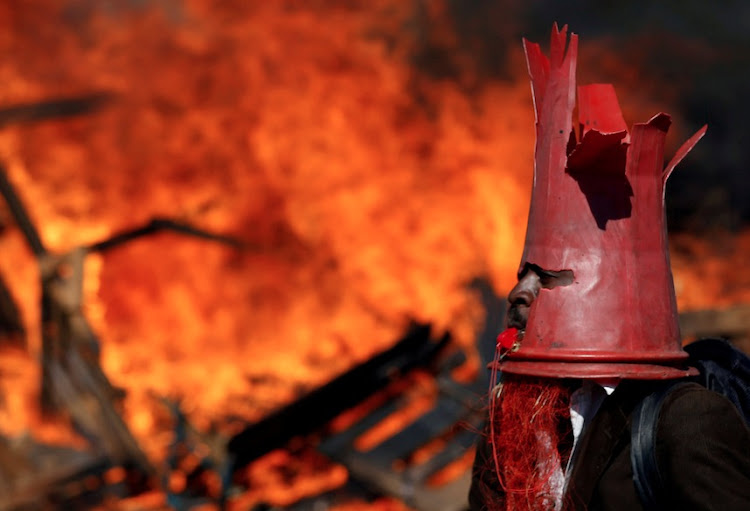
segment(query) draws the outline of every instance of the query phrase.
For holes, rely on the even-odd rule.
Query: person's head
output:
[[[687,354],[682,350],[674,289],[669,261],[664,208],[664,192],[667,176],[703,134],[701,130],[683,146],[665,170],[663,163],[666,134],[671,122],[667,114],[658,114],[647,122],[627,127],[611,84],[599,84],[576,87],[577,35],[554,29],[549,59],[544,55],[538,45],[524,41],[535,106],[537,139],[531,203],[518,283],[509,296],[508,326],[524,331],[519,343],[500,363],[502,372],[557,378],[612,378],[661,379],[685,377]],[[577,109],[579,130],[573,124],[573,113]]]
[[[557,477],[562,458],[567,453],[560,425],[569,421],[572,381],[626,378],[649,379],[679,378],[691,373],[681,366],[687,355],[681,348],[673,283],[669,264],[664,209],[664,185],[671,171],[703,134],[699,133],[686,143],[665,170],[663,166],[663,150],[670,119],[665,113],[627,129],[612,86],[600,84],[576,88],[577,36],[554,26],[549,59],[535,43],[524,42],[535,107],[537,136],[531,204],[518,282],[508,296],[507,326],[520,330],[511,349],[501,342],[494,368],[501,370],[501,384],[492,389],[489,426],[493,468],[506,494],[505,509],[553,509],[553,497],[563,480]],[[577,106],[580,130],[574,128],[573,113]]]
[[[525,330],[531,306],[539,294],[543,289],[550,290],[560,286],[567,286],[573,283],[575,274],[570,270],[557,271],[544,269],[532,264],[527,264],[519,275],[517,283],[508,295],[508,309],[506,317],[506,327],[518,329],[521,333]]]

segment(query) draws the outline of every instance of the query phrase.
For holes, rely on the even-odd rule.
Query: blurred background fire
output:
[[[668,153],[706,122],[710,131],[670,180],[667,203],[679,309],[743,312],[750,301],[750,274],[745,269],[750,248],[750,190],[746,168],[750,107],[750,5],[728,1],[721,7],[703,2],[626,3],[616,8],[589,1],[444,0],[380,1],[30,0],[0,4],[0,160],[48,250],[62,255],[162,217],[241,241],[240,247],[165,231],[85,257],[82,312],[100,341],[102,370],[122,395],[124,421],[154,465],[162,461],[174,434],[159,398],[174,400],[198,431],[236,432],[238,422],[254,422],[394,344],[412,318],[449,334],[468,353],[468,372],[482,370],[474,345],[486,318],[480,298],[468,283],[483,277],[500,297],[512,287],[523,242],[532,174],[533,108],[520,42],[522,36],[545,45],[553,21],[568,23],[581,38],[578,82],[614,82],[629,124],[665,110],[675,118]],[[82,439],[60,418],[40,412],[41,293],[39,263],[5,204],[0,205],[0,276],[19,312],[18,328],[8,328],[0,362],[0,431],[7,439],[29,434],[35,441],[81,445]],[[343,483],[348,475],[340,466],[310,460],[299,476],[281,483],[271,470],[250,467],[252,483],[234,506],[245,510],[264,502],[279,506]],[[11,116],[22,105],[84,96],[99,105],[82,115],[31,119]],[[387,499],[359,505],[364,509],[401,509],[405,504]],[[259,467],[298,463],[276,452]]]

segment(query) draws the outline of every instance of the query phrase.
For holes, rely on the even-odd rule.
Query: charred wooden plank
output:
[[[42,357],[40,405],[45,413],[62,413],[68,415],[77,429],[86,436],[93,445],[99,447],[116,464],[133,466],[149,477],[155,471],[118,413],[118,405],[123,392],[113,386],[99,365],[99,341],[83,314],[83,265],[85,256],[92,251],[104,251],[141,236],[167,230],[242,247],[239,240],[205,231],[187,224],[166,219],[154,219],[149,224],[117,235],[107,240],[85,247],[80,247],[63,254],[51,254],[44,245],[38,231],[21,199],[0,164],[0,191],[5,199],[13,216],[39,263],[41,280]],[[58,105],[45,105],[52,109]]]
[[[748,336],[750,332],[750,305],[744,304],[720,309],[687,311],[680,314],[680,326],[683,337],[727,336],[731,337],[738,336]]]
[[[81,483],[91,476],[102,477],[107,469],[111,468],[110,461],[103,455],[71,448],[44,445],[37,443],[27,436],[12,440],[4,437],[0,437],[0,511],[39,509],[48,509],[51,501],[55,501],[59,504],[63,501],[76,496],[85,486]]]
[[[356,438],[399,408],[395,400],[388,402],[343,431],[324,439],[318,447],[320,451],[349,470],[351,477],[376,492],[391,495],[402,500],[412,508],[422,511],[459,511],[464,510],[470,477],[470,468],[457,478],[439,486],[430,484],[429,478],[437,472],[463,456],[472,448],[483,419],[479,401],[488,385],[485,373],[480,373],[472,383],[458,383],[449,376],[454,364],[447,360],[443,363],[437,379],[440,392],[432,408],[398,432],[367,450],[356,449]],[[444,440],[446,445],[418,463],[412,463],[413,453],[435,440]],[[403,468],[399,470],[393,468],[397,465]]]
[[[102,373],[92,362],[84,359],[76,352],[72,350],[62,359],[53,359],[47,369],[54,389],[52,396],[58,409],[67,414],[78,431],[89,440],[91,445],[101,450],[114,465],[134,467],[146,476],[155,475],[155,470],[122,419],[108,392],[108,387],[101,384]]]
[[[134,467],[146,477],[153,475],[155,471],[120,415],[118,406],[123,393],[112,385],[99,364],[99,341],[83,315],[81,303],[83,296],[83,263],[86,253],[85,249],[77,249],[61,256],[45,254],[39,257],[42,280],[42,379],[40,404],[46,413],[61,413],[70,417],[73,424],[92,444],[106,454],[114,464]]]
[[[271,414],[262,420],[249,426],[230,440],[228,444],[228,452],[233,460],[233,471],[238,469],[274,449],[281,447],[294,437],[311,433],[319,429],[342,412],[352,407],[412,369],[430,364],[448,344],[450,336],[446,335],[436,342],[431,337],[431,326],[416,323],[397,344],[336,378],[330,382]]]
[[[0,162],[0,193],[4,198],[16,223],[21,230],[35,256],[39,257],[47,253],[38,231],[33,223],[29,214],[20,197],[9,180],[4,166]]]
[[[0,339],[11,344],[23,345],[25,341],[25,329],[21,319],[21,315],[13,297],[2,278],[0,278]]]
[[[115,235],[108,239],[90,245],[85,249],[90,252],[102,252],[116,247],[122,244],[146,235],[155,234],[161,231],[171,231],[186,235],[200,238],[227,244],[236,248],[244,248],[245,244],[242,240],[229,236],[210,232],[186,223],[164,218],[154,218],[149,223]]]
[[[112,101],[116,96],[111,92],[96,92],[75,97],[61,98],[8,106],[0,108],[0,128],[12,124],[36,122],[44,120],[62,118],[91,113],[101,108]]]
[[[489,383],[489,373],[481,369],[472,382],[460,382],[453,379],[453,369],[465,362],[465,354],[461,351],[454,357],[444,357],[439,365],[436,378],[439,392],[431,408],[398,432],[365,450],[356,447],[356,441],[362,434],[374,427],[400,407],[397,399],[392,399],[344,430],[324,438],[316,448],[333,460],[344,465],[350,473],[350,480],[357,481],[374,493],[391,495],[403,501],[411,508],[423,511],[464,511],[472,470],[468,465],[461,475],[438,485],[431,482],[431,477],[454,462],[458,462],[471,451],[484,419],[482,400]],[[471,283],[470,289],[478,293],[486,311],[484,328],[476,340],[480,357],[485,363],[492,359],[496,335],[502,328],[505,300],[496,295],[488,279],[478,278]],[[432,446],[441,446],[436,452]]]
[[[750,304],[741,304],[721,309],[689,311],[680,314],[680,326],[683,337],[688,340],[706,337],[722,337],[727,339],[739,349],[750,355]]]
[[[92,389],[96,388],[107,396],[109,401],[118,401],[122,396],[120,390],[113,387],[99,365],[99,340],[91,328],[83,313],[82,307],[83,287],[83,265],[86,252],[82,249],[77,249],[61,256],[46,254],[39,258],[42,281],[41,319],[42,323],[42,376],[40,400],[43,411],[53,413],[60,411],[60,403],[53,397],[56,390],[50,371],[57,365],[69,371],[70,365],[66,360],[73,356],[85,361],[85,370],[80,374],[69,375],[74,380],[87,379],[97,383],[89,385]],[[87,393],[83,388],[78,389]]]

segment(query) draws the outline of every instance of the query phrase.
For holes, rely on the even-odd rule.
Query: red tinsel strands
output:
[[[498,476],[498,480],[502,482],[500,475],[500,468],[495,441],[496,435],[495,431],[496,403],[500,396],[502,388],[502,384],[496,385],[499,363],[506,354],[518,348],[520,341],[519,331],[515,328],[508,328],[499,334],[496,341],[496,348],[493,361],[491,368],[489,395],[489,425],[490,441],[492,448],[495,470]]]
[[[569,421],[570,389],[563,380],[530,377],[505,374],[503,378],[501,391],[490,396],[490,440],[497,479],[505,494],[505,509],[512,510],[525,509],[550,511],[556,509],[558,497],[562,490],[556,486],[562,484],[560,460],[569,453],[559,453],[557,448],[562,436],[561,421]]]
[[[490,377],[488,397],[489,401],[489,439],[492,450],[494,465],[494,469],[497,475],[498,481],[502,481],[500,467],[498,457],[497,446],[495,442],[496,434],[495,430],[496,416],[496,405],[497,401],[500,397],[500,391],[502,390],[501,383],[496,386],[498,368],[500,359],[500,350],[496,349],[493,362],[491,365],[491,373]]]

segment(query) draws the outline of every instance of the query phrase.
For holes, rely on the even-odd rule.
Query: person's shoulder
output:
[[[669,392],[664,400],[659,418],[660,433],[687,431],[707,433],[712,431],[732,429],[740,433],[744,430],[746,434],[741,436],[748,437],[748,425],[732,402],[726,397],[699,384],[690,382],[678,385]]]
[[[656,454],[659,470],[671,498],[676,504],[669,509],[703,509],[750,510],[750,430],[744,418],[727,397],[694,383],[677,385],[666,397],[659,415],[656,439]]]
[[[726,397],[708,389],[702,385],[694,382],[680,382],[670,389],[664,401],[665,406],[686,406],[690,402],[695,400],[704,401],[714,401],[716,400],[729,402]]]
[[[728,398],[721,394],[708,389],[702,385],[694,382],[687,382],[676,385],[665,397],[663,410],[666,411],[678,412],[682,411],[693,413],[698,409],[704,407],[725,409],[725,408],[734,410],[739,417],[739,413]]]

